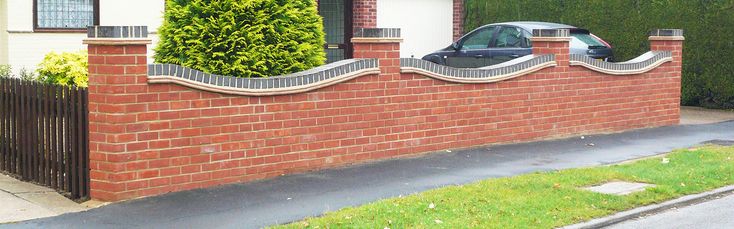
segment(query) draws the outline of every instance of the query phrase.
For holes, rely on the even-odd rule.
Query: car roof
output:
[[[569,29],[573,29],[578,28],[570,25],[568,25],[548,22],[526,21],[518,21],[514,22],[510,22],[496,23],[487,25],[485,26],[507,25],[519,27],[528,31],[532,31],[535,29],[562,29],[566,28]]]

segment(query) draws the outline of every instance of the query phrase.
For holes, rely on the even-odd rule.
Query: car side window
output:
[[[532,37],[532,34],[524,30],[523,31],[523,39],[524,41],[523,48],[528,48],[532,47],[532,40],[531,42],[530,37]]]
[[[463,50],[468,50],[485,49],[489,47],[489,44],[493,37],[495,27],[487,27],[480,30],[474,32],[464,39],[463,44],[461,48]]]
[[[515,27],[502,27],[499,33],[494,47],[501,48],[519,48],[523,47],[523,43],[525,42],[524,34],[522,29]]]

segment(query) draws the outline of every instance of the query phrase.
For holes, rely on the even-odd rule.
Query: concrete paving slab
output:
[[[3,174],[0,174],[0,224],[49,217],[67,213],[83,211],[89,208],[75,202],[63,196],[52,189],[25,182],[23,182]]]
[[[697,107],[687,107],[685,106],[681,108],[681,124],[685,125],[704,124],[709,124],[729,121],[734,120],[734,111],[730,110],[721,110],[709,109]]]
[[[54,216],[58,215],[56,213],[34,204],[30,202],[6,192],[0,191],[0,223],[7,223],[16,222],[33,219]]]
[[[21,181],[6,175],[0,173],[0,189],[10,193],[23,193],[46,192],[53,192],[54,190],[49,188],[29,183]]]
[[[54,193],[21,193],[17,194],[14,194],[18,197],[41,206],[48,210],[58,214],[62,214],[66,213],[83,211],[88,209],[88,208],[65,197],[61,195]]]
[[[586,190],[605,194],[618,195],[628,195],[632,193],[638,192],[645,191],[646,188],[655,186],[651,184],[641,183],[628,182],[619,181],[613,182],[605,183],[601,185],[584,188]]]

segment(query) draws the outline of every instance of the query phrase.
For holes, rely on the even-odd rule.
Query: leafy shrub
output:
[[[8,78],[12,76],[12,69],[10,65],[0,65],[0,78]]]
[[[586,0],[521,0],[513,1],[491,0],[466,0],[466,23],[465,28],[470,29],[485,24],[497,22],[527,20],[557,22],[586,28],[603,38],[614,46],[616,60],[629,60],[649,50],[649,44],[646,33],[654,28],[681,28],[685,30],[682,100],[683,105],[696,105],[720,108],[734,108],[734,66],[730,63],[734,55],[734,2],[730,0],[662,0],[639,1],[621,0],[590,1]]]
[[[87,87],[88,83],[88,60],[86,51],[81,51],[79,52],[68,52],[60,53],[52,52],[47,54],[39,65],[37,70],[39,80],[47,83],[71,86],[83,87]],[[33,77],[32,71],[30,74],[26,73],[27,77]]]
[[[262,77],[280,75],[308,69],[323,64],[325,60],[323,45],[325,43],[322,20],[317,11],[316,1],[312,0],[167,0],[163,24],[159,30],[160,38],[154,58],[156,62],[177,64],[216,74],[244,77]]]

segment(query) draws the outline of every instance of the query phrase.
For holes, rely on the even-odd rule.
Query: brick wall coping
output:
[[[173,64],[153,64],[148,66],[148,83],[172,83],[207,91],[226,94],[254,96],[263,96],[293,94],[315,90],[366,75],[380,74],[378,59],[349,59],[325,65],[312,69],[292,74],[265,78],[245,78],[212,74]]]
[[[530,55],[497,65],[490,66],[483,68],[455,68],[437,64],[424,60],[412,58],[401,58],[401,73],[416,73],[441,80],[459,83],[491,83],[510,79],[529,74],[545,68],[556,66],[555,55]]]
[[[624,62],[614,63],[597,60],[581,54],[571,54],[569,65],[574,66],[582,66],[592,70],[608,74],[617,75],[630,75],[648,72],[665,63],[673,61],[672,55],[672,51],[650,51],[634,59]]]

